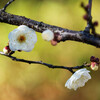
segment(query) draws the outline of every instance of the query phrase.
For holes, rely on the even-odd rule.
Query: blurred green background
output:
[[[50,69],[44,66],[35,64],[31,65],[19,62],[15,62],[10,59],[0,55],[0,100],[71,100],[75,99],[86,100],[100,100],[100,68],[97,72],[91,71],[91,73],[92,79],[88,81],[86,85],[76,91],[70,90],[64,87],[66,81],[70,78],[71,74],[70,72],[62,69]],[[31,19],[39,21],[43,21],[45,23],[58,26],[65,28],[67,28],[73,30],[82,30],[84,29],[86,25],[86,21],[84,21],[82,17],[85,13],[83,9],[80,6],[80,2],[81,4],[82,0],[15,0],[7,9],[6,11],[13,14],[24,16]],[[42,39],[40,33],[37,33],[38,39],[37,43],[35,44],[35,48],[30,52],[17,52],[13,55],[19,58],[23,58],[29,60],[34,60],[38,61],[42,60],[42,61],[56,65],[73,66],[82,65],[85,61],[89,62],[89,58],[94,55],[95,56],[100,58],[100,49],[89,45],[72,41],[68,41],[59,43],[57,46],[51,46],[50,42],[47,42]],[[13,26],[8,24],[2,23],[0,23],[0,52],[7,45],[8,39],[8,35],[13,29],[17,28],[17,26]],[[94,22],[96,20],[100,22],[100,0],[93,0],[93,5],[92,12]],[[7,2],[7,0],[0,0],[0,8],[2,8]],[[100,31],[100,26],[96,27],[98,34]],[[83,0],[84,3],[87,4],[88,0]]]

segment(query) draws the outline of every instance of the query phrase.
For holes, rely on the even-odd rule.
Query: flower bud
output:
[[[82,17],[86,20],[88,20],[88,15],[87,14]]]
[[[91,56],[90,59],[91,62],[94,62],[95,61],[95,57],[93,56]]]
[[[82,1],[81,6],[81,7],[85,7],[84,3]]]
[[[99,63],[99,58],[96,58],[95,61],[97,63]]]
[[[57,45],[57,41],[51,40],[51,45],[56,46]]]
[[[91,62],[91,64],[90,68],[95,71],[99,70],[98,69],[98,64],[95,62]]]
[[[85,6],[85,10],[87,11],[90,7],[89,3],[88,5]]]
[[[96,20],[93,24],[94,26],[98,26],[98,22]]]
[[[6,54],[10,53],[11,49],[10,51],[9,46],[7,46],[3,48],[4,55],[5,54]]]
[[[50,41],[54,39],[54,34],[51,30],[47,29],[48,30],[43,31],[42,36],[43,39],[47,41]]]

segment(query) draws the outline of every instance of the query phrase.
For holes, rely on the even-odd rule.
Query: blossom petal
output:
[[[82,69],[78,70],[68,79],[69,80],[65,83],[65,87],[68,87],[66,88],[77,90],[77,88],[82,87],[83,87],[88,80],[92,78],[91,77],[89,73],[90,71],[85,68]]]
[[[37,41],[37,35],[36,35],[34,30],[24,25],[19,26],[17,29],[16,29],[9,33],[9,37],[8,35],[9,41],[9,46],[12,51],[20,50],[28,52],[32,50],[34,47],[34,45]],[[22,35],[22,40],[19,41],[19,37],[21,37]]]
[[[43,39],[47,41],[50,41],[54,39],[54,34],[51,30],[47,29],[48,30],[43,31],[42,36]]]

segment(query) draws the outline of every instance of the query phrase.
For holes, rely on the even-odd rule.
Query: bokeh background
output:
[[[97,72],[91,71],[91,73],[92,79],[88,81],[84,87],[80,88],[76,91],[65,88],[65,82],[70,78],[71,74],[70,72],[62,69],[51,69],[41,65],[33,64],[30,65],[25,63],[12,61],[12,60],[1,55],[0,56],[0,100],[75,100],[73,99],[82,100],[100,100],[100,68]],[[7,9],[6,11],[13,14],[24,16],[31,19],[39,21],[43,21],[45,23],[58,26],[65,28],[66,28],[73,30],[82,30],[84,29],[86,25],[86,21],[84,21],[82,17],[85,13],[83,9],[80,6],[80,2],[81,4],[82,0],[15,0]],[[48,42],[44,41],[41,37],[41,33],[37,33],[38,39],[37,43],[35,44],[35,48],[30,52],[17,52],[13,55],[19,58],[23,58],[29,60],[34,60],[39,61],[41,60],[48,63],[56,65],[73,66],[82,65],[85,61],[89,62],[89,58],[94,55],[95,56],[100,58],[100,49],[89,45],[72,41],[68,41],[59,43],[57,46],[53,46]],[[7,45],[8,39],[8,34],[14,29],[18,27],[4,23],[0,23],[0,52]],[[93,20],[98,20],[96,21],[100,22],[100,0],[93,0],[93,6],[92,10]],[[7,0],[0,0],[0,8],[2,8],[7,2]],[[98,34],[100,31],[100,26],[96,27]],[[88,0],[83,0],[84,3],[87,4]]]

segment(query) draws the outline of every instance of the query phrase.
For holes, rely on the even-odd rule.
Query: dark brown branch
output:
[[[92,4],[92,0],[89,0],[89,5],[88,12],[90,19],[92,18],[91,14]]]
[[[99,47],[100,49],[100,38],[99,38],[87,33],[88,32],[82,31],[74,31],[70,30],[55,26],[46,24],[45,23],[32,20],[23,16],[21,16],[10,14],[1,10],[0,11],[0,22],[6,23],[19,26],[20,25],[26,25],[31,28],[38,32],[42,33],[44,30],[49,29],[55,33],[59,33],[62,37],[61,41],[60,39],[59,42],[69,40],[81,42],[92,45],[96,47]]]
[[[92,31],[91,32],[95,37],[99,37],[100,39],[100,36],[97,32],[96,34],[96,30],[95,27],[98,26],[98,22],[97,21],[93,22],[92,19],[91,11],[92,7],[92,0],[89,0],[88,6],[87,4],[85,7],[84,3],[81,3],[81,7],[85,10],[86,13],[83,18],[87,21],[87,25],[84,31],[87,31],[85,32],[90,33],[90,28]]]
[[[5,7],[1,9],[4,11],[5,11],[8,6],[14,1],[16,0],[11,0],[4,6]]]
[[[9,56],[10,56],[15,53],[15,51],[11,51],[9,54]]]
[[[4,56],[8,57],[14,61],[22,62],[30,64],[37,64],[44,65],[50,68],[54,68],[52,69],[56,68],[65,69],[71,72],[72,73],[74,73],[74,71],[72,70],[76,69],[80,69],[85,67],[89,67],[90,65],[91,64],[84,63],[84,64],[80,66],[73,67],[59,66],[50,64],[42,62],[43,61],[31,61],[17,58],[13,56],[5,54],[2,52],[0,52],[0,55],[4,55]]]
[[[88,14],[87,26],[85,29],[85,31],[90,32],[91,25],[92,21],[91,11],[92,5],[92,0],[89,0],[89,2],[87,6],[87,16]]]
[[[90,33],[90,29],[92,26],[93,25],[92,22],[91,10],[92,4],[92,0],[89,0],[89,6],[88,10],[84,9],[86,10],[89,17],[88,16],[89,20],[87,22],[87,30],[79,31],[74,31],[70,30],[55,26],[46,24],[42,22],[37,22],[39,21],[32,20],[23,16],[21,16],[10,14],[6,12],[5,11],[8,5],[12,3],[15,0],[9,0],[11,1],[7,3],[4,8],[0,10],[0,22],[6,23],[19,26],[20,25],[26,25],[31,28],[38,32],[42,33],[44,30],[49,29],[54,32],[55,36],[59,35],[61,36],[61,40],[55,40],[58,42],[69,40],[81,42],[92,45],[96,47],[99,47],[100,49],[100,39],[99,37],[95,37],[95,35],[91,35]],[[15,52],[11,51],[9,55],[5,54],[2,52],[0,52],[0,54],[10,58],[15,61],[22,62],[30,64],[37,64],[44,65],[50,68],[57,68],[66,69],[70,71],[72,73],[74,73],[73,69],[80,69],[85,67],[89,67],[91,65],[86,63],[80,66],[73,67],[59,66],[46,63],[45,63],[41,61],[32,61],[21,59],[19,59],[11,55]],[[91,58],[94,62],[95,59],[96,62],[99,61],[97,58],[92,59],[93,57]],[[58,37],[54,38],[57,39],[57,38]]]

